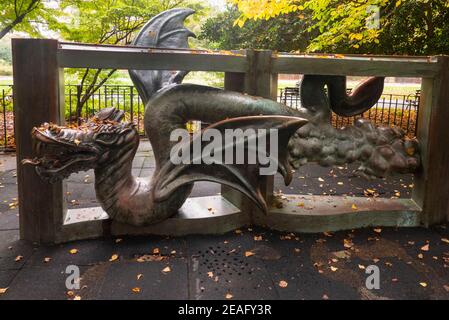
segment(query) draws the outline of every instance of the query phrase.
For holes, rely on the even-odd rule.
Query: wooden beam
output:
[[[422,95],[419,107],[417,137],[421,144],[422,164],[422,170],[415,177],[415,186],[413,194],[413,199],[423,208],[423,223],[427,226],[449,220],[449,203],[448,199],[449,191],[449,136],[447,133],[447,124],[449,117],[449,56],[438,57],[439,74],[434,78],[424,78],[422,84]]]
[[[331,56],[323,55],[273,55],[272,70],[275,73],[290,74],[315,74],[338,75],[367,76],[411,77],[432,77],[438,74],[439,66],[435,57],[403,58],[396,57],[356,56],[351,56],[336,58],[335,55]]]
[[[21,165],[21,160],[34,157],[31,134],[32,128],[45,122],[62,123],[64,108],[59,106],[64,94],[59,91],[63,88],[62,69],[58,69],[57,56],[58,42],[54,40],[34,39],[12,39],[13,62],[15,135],[17,150],[17,172],[20,220],[20,234],[22,239],[37,242],[54,242],[58,228],[62,225],[63,213],[65,209],[64,192],[64,184],[60,182],[52,184],[42,181],[37,175],[33,167]]]
[[[171,70],[204,71],[239,72],[245,72],[247,68],[245,56],[230,52],[194,50],[158,49],[134,47],[103,46],[68,44],[61,44],[58,53],[58,58],[59,66],[65,68],[88,68],[121,69],[152,70]]]

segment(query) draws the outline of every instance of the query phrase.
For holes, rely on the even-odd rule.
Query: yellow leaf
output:
[[[132,292],[135,293],[140,293],[141,289],[138,287],[134,287],[136,288],[132,288]]]
[[[5,294],[7,292],[8,288],[8,287],[4,288],[0,288],[0,294]]]
[[[336,270],[337,272],[338,268],[333,266],[330,266],[331,271],[335,272]]]
[[[441,238],[441,241],[449,244],[449,239],[445,238]]]
[[[382,232],[382,229],[380,228],[374,228],[373,230],[375,231],[373,232],[380,233]]]
[[[420,282],[419,284],[423,287],[427,287],[427,283],[425,282]]]
[[[113,254],[109,260],[111,262],[116,261],[117,260],[119,256],[117,254]]]
[[[245,257],[249,257],[254,255],[254,252],[250,251],[246,251],[245,253]]]
[[[232,299],[233,297],[234,296],[230,293],[227,293],[225,296],[226,299]]]
[[[421,252],[419,255],[418,253],[418,258],[421,259],[423,259],[423,255]]]
[[[143,274],[138,274],[137,276],[137,280],[140,280],[143,276]]]
[[[78,252],[78,250],[76,249],[70,249],[69,252],[71,254],[77,254]]]
[[[283,280],[282,279],[279,283],[279,287],[284,288],[286,288],[288,286],[288,282],[287,282]]]
[[[429,244],[427,244],[423,246],[421,248],[422,251],[429,251]]]
[[[358,264],[359,269],[360,269],[364,270],[365,268],[365,266],[360,264]]]
[[[79,300],[77,301],[81,300],[81,296],[77,295],[72,299],[75,300]]]
[[[19,255],[15,258],[15,260],[16,262],[21,261],[23,258],[23,256]]]
[[[169,266],[165,267],[162,271],[164,273],[166,273],[171,272],[171,268]]]
[[[262,239],[263,241],[262,236],[254,236],[254,241],[262,241]]]
[[[78,146],[81,142],[80,140],[76,139],[74,139],[74,143]]]
[[[214,274],[213,276],[213,272],[209,271],[210,272],[207,272],[208,277],[213,278]]]
[[[398,2],[397,0],[395,6],[398,7],[401,5],[402,0],[398,0]]]

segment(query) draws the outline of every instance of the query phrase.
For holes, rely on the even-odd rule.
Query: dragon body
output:
[[[46,124],[34,129],[36,159],[24,161],[35,166],[37,173],[42,177],[51,181],[65,178],[73,172],[95,168],[95,187],[98,200],[111,219],[133,225],[143,225],[155,223],[174,215],[188,197],[195,181],[206,180],[228,185],[242,192],[260,208],[266,211],[268,206],[259,189],[257,165],[235,165],[222,163],[174,165],[170,160],[170,153],[176,142],[170,140],[170,133],[176,129],[185,128],[186,121],[197,120],[213,124],[209,127],[223,132],[230,128],[278,129],[279,133],[279,150],[278,169],[287,184],[291,181],[291,167],[297,167],[309,161],[315,161],[323,165],[331,165],[357,161],[361,162],[360,171],[370,176],[381,176],[396,172],[411,172],[419,166],[418,148],[415,141],[405,139],[403,133],[394,128],[376,128],[365,120],[358,120],[354,126],[342,129],[334,129],[330,124],[331,109],[342,115],[353,115],[362,113],[371,107],[381,95],[383,87],[383,78],[371,78],[363,83],[350,95],[346,94],[345,77],[305,76],[301,88],[302,108],[296,110],[271,100],[199,85],[179,84],[187,72],[130,70],[130,75],[146,105],[144,120],[145,131],[152,146],[156,162],[153,177],[139,178],[132,175],[132,161],[139,145],[139,134],[132,123],[121,122],[124,112],[111,108],[104,109],[82,126],[75,128]],[[185,9],[174,9],[156,16],[144,27],[135,40],[135,45],[166,47],[187,47],[187,38],[192,35],[183,25],[183,21],[193,11]],[[327,85],[329,95],[324,91]]]

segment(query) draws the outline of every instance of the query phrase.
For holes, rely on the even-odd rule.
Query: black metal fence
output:
[[[360,118],[370,119],[375,125],[382,125],[397,126],[403,129],[407,135],[411,137],[415,135],[417,124],[417,117],[419,105],[420,94],[420,90],[418,90],[413,94],[406,95],[388,94],[384,94],[373,107],[361,115],[350,117],[343,117],[333,113],[332,118],[332,122],[335,127],[339,128],[353,124],[355,119]],[[281,89],[278,101],[293,108],[299,108],[301,104],[299,93],[299,89],[296,87]]]
[[[78,106],[85,89],[76,85],[66,85],[65,90],[65,109],[66,121],[71,124],[86,120],[96,112],[107,107],[115,107],[126,112],[127,119],[135,123],[139,132],[144,135],[143,122],[144,106],[134,86],[128,85],[105,85],[86,100],[82,107]],[[419,92],[412,95],[383,95],[376,105],[359,117],[371,119],[377,125],[394,125],[402,127],[407,134],[411,136],[415,135],[417,114],[419,102]],[[13,85],[0,85],[0,151],[15,150],[14,135],[13,96]],[[298,87],[280,89],[278,101],[296,109],[301,106]],[[341,117],[334,114],[332,120],[335,127],[342,127],[352,124],[356,117]],[[76,113],[78,108],[80,112]]]

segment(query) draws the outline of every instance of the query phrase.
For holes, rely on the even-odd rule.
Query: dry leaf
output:
[[[299,253],[300,251],[300,249],[298,248],[294,248],[295,253]]]
[[[360,269],[364,270],[365,268],[365,266],[360,264],[358,264],[359,269]]]
[[[81,300],[81,296],[77,295],[73,298],[73,300],[77,300],[77,301]]]
[[[213,272],[209,271],[210,272],[207,272],[208,277],[213,278],[214,274],[213,276]]]
[[[287,282],[283,280],[282,279],[279,283],[279,287],[284,288],[286,288],[288,286],[288,282]]]
[[[351,206],[352,210],[358,210],[357,206],[355,204],[351,204],[353,205]]]
[[[115,243],[119,243],[123,241],[123,239],[119,238],[118,237],[115,241]]]
[[[232,299],[233,297],[234,296],[230,293],[227,293],[225,296],[226,299]]]
[[[160,252],[159,248],[154,248],[153,250],[153,254],[156,254],[154,255],[159,254],[160,254]]]
[[[70,249],[69,252],[71,254],[77,254],[78,252],[78,250],[76,249]]]
[[[448,293],[449,291],[449,285],[443,285],[443,287]]]
[[[318,179],[318,181],[323,182],[324,182],[324,178],[323,180],[320,176]]]
[[[44,260],[45,263],[49,263],[51,260],[51,258],[49,257],[45,257]]]
[[[419,255],[418,253],[418,258],[420,259],[424,259],[422,258],[424,257],[422,253],[420,253]]]
[[[245,253],[245,257],[249,257],[254,255],[254,252],[250,251],[246,251]]]
[[[423,287],[427,287],[427,283],[425,282],[420,282],[419,284]]]
[[[236,234],[241,234],[242,232],[242,231],[238,229],[236,230],[235,231]]]
[[[171,268],[169,266],[165,267],[162,271],[164,273],[166,273],[171,272]]]
[[[441,241],[449,244],[449,239],[445,238],[441,238]]]
[[[135,293],[140,293],[141,289],[138,287],[134,287],[133,289],[132,287],[132,292]]]
[[[382,231],[382,229],[380,228],[374,228],[373,231],[377,233],[381,233]]]
[[[136,278],[138,279],[136,280],[140,280],[143,276],[143,274],[138,274]]]
[[[20,261],[24,258],[23,257],[22,255],[18,255],[15,259],[16,262]]]
[[[4,288],[0,288],[0,294],[5,294],[7,292],[8,288],[8,287]]]
[[[262,239],[263,241],[262,236],[254,236],[254,241],[262,241]]]
[[[335,272],[339,269],[337,267],[331,266],[330,267],[330,268],[332,272]]]
[[[115,261],[120,257],[116,254],[113,254],[109,260],[111,262]]]
[[[328,300],[329,298],[327,294],[323,294],[322,299],[324,300]]]
[[[422,251],[429,251],[429,244],[427,244],[423,246],[421,248]]]

